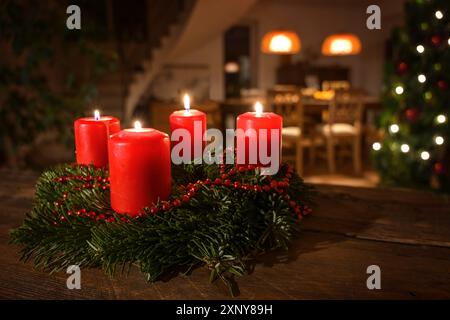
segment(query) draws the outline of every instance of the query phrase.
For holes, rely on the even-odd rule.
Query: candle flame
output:
[[[100,120],[100,112],[97,110],[94,111],[94,116],[95,120]]]
[[[142,129],[142,126],[140,121],[135,121],[134,124],[134,128],[138,130]]]
[[[263,108],[262,104],[258,101],[257,101],[254,106],[255,107],[255,111],[257,115],[261,115],[262,113]]]
[[[188,94],[184,94],[183,98],[184,106],[185,111],[189,112],[190,110],[190,96]]]

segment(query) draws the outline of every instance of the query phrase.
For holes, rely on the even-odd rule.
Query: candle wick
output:
[[[94,111],[94,116],[95,120],[98,120],[96,121],[100,120],[100,112],[97,110]]]

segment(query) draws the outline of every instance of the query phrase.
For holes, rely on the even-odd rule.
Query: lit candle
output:
[[[190,108],[190,98],[188,94],[185,94],[183,98],[184,106],[184,110],[177,111],[173,112],[170,116],[170,125],[172,134],[176,129],[185,129],[190,135],[191,143],[190,141],[191,150],[190,159],[198,158],[202,157],[203,149],[204,146],[203,137],[206,130],[206,114],[200,111],[196,110]],[[184,141],[181,137],[179,141],[175,141],[173,146]],[[179,156],[183,156],[183,151],[182,149]]]
[[[117,213],[127,213],[134,216],[141,212],[144,207],[148,207],[160,200],[167,200],[171,191],[171,170],[170,147],[170,140],[167,134],[151,128],[142,128],[140,122],[136,121],[134,129],[125,129],[111,136],[109,143],[109,159],[110,181],[111,206]]]
[[[260,102],[255,102],[255,112],[249,112],[242,114],[237,117],[237,123],[236,128],[238,129],[237,146],[237,160],[238,164],[255,164],[259,166],[265,166],[267,161],[260,156],[278,157],[278,163],[280,162],[281,156],[281,139],[282,117],[272,112],[263,112],[263,108]],[[272,138],[278,139],[277,149],[272,151]],[[245,139],[239,138],[239,131],[245,134]],[[266,152],[261,152],[262,147]]]
[[[120,121],[116,118],[109,116],[100,116],[100,112],[96,109],[93,117],[89,117],[77,119],[74,123],[76,154],[76,159],[78,164],[83,164],[87,165],[92,164],[97,167],[102,167],[108,164],[108,136],[120,131]]]

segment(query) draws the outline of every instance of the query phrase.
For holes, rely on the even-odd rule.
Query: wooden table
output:
[[[220,103],[220,110],[222,122],[222,129],[227,128],[234,128],[235,119],[241,114],[249,111],[253,111],[254,107],[254,103],[258,100],[255,98],[248,99],[238,98],[230,98]],[[304,114],[316,117],[320,119],[323,111],[328,110],[329,106],[329,100],[320,100],[309,97],[303,97],[302,101],[304,108]],[[379,98],[371,96],[365,96],[363,100],[364,110],[365,115],[363,120],[366,122],[366,115],[373,112],[378,113],[381,109],[381,104]],[[266,101],[260,101],[264,104]]]
[[[366,189],[320,185],[318,189],[320,206],[311,217],[302,223],[302,234],[294,241],[287,260],[280,262],[275,254],[260,259],[254,272],[238,280],[241,292],[239,299],[330,299],[334,298],[357,299],[407,299],[450,298],[450,198],[427,193],[398,190]],[[127,279],[111,280],[98,270],[82,270],[82,290],[66,290],[66,273],[48,275],[34,270],[30,263],[24,264],[18,261],[18,248],[8,244],[8,232],[21,224],[25,212],[31,208],[35,182],[38,174],[31,172],[10,171],[3,169],[0,173],[2,180],[0,184],[0,298],[67,299],[229,299],[225,288],[220,285],[207,283],[208,273],[204,268],[197,269],[189,276],[179,276],[168,281],[148,284],[137,270],[133,270]],[[366,286],[366,270],[369,265],[378,265],[381,269],[381,290],[368,290]]]

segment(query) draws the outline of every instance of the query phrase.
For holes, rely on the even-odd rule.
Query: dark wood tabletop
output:
[[[318,207],[312,216],[303,221],[301,235],[294,241],[286,259],[280,259],[281,252],[264,256],[259,259],[253,272],[239,279],[240,291],[239,299],[411,299],[450,298],[450,201],[448,197],[428,193],[402,190],[370,189],[319,185]],[[221,284],[208,284],[208,271],[202,268],[195,269],[189,276],[181,275],[166,281],[149,284],[137,270],[132,270],[128,278],[110,279],[99,270],[81,270],[81,290],[69,290],[66,286],[67,273],[50,275],[34,270],[32,264],[19,262],[19,248],[9,244],[9,230],[20,225],[26,212],[31,209],[35,182],[39,174],[29,171],[16,171],[1,169],[0,178],[0,298],[12,299],[229,299],[227,291]],[[366,281],[370,275],[366,273],[369,265],[378,265],[381,270],[381,289],[368,290]]]

